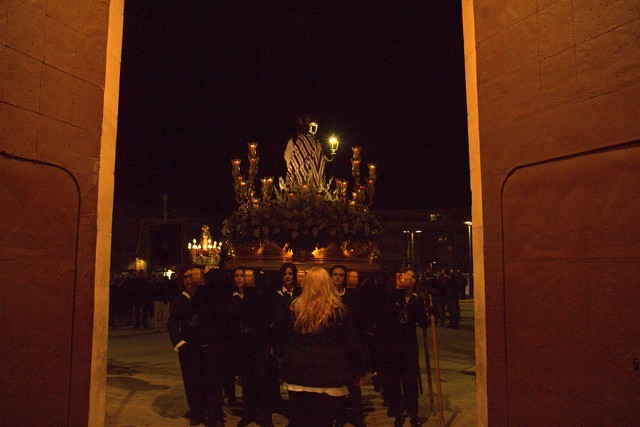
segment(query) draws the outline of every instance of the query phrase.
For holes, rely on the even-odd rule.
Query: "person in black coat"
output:
[[[281,376],[289,396],[289,427],[331,427],[338,416],[348,393],[347,386],[351,384],[361,385],[365,372],[364,358],[353,326],[349,318],[347,309],[339,297],[327,271],[319,267],[313,267],[307,273],[304,279],[301,294],[292,303],[287,327],[288,333],[281,344],[279,353],[283,360]]]
[[[172,344],[179,358],[189,410],[190,425],[197,425],[203,422],[207,425],[224,426],[222,407],[222,373],[224,326],[224,314],[217,303],[213,289],[209,287],[196,285],[193,281],[192,270],[186,270],[183,279],[184,291],[176,297],[172,303],[167,325]]]
[[[335,287],[338,294],[341,298],[347,309],[350,317],[355,328],[359,343],[362,348],[363,340],[363,326],[364,320],[363,307],[360,292],[357,288],[349,288],[346,286],[347,282],[347,275],[348,271],[346,267],[342,265],[334,265],[329,271]],[[359,385],[352,384],[347,387],[349,393],[345,409],[344,407],[336,422],[336,427],[341,427],[345,425],[347,418],[347,409],[351,407],[351,423],[356,427],[366,427],[363,411],[362,402],[362,391]]]
[[[417,276],[415,271],[407,268],[402,275],[402,288],[392,291],[386,304],[384,313],[386,329],[385,356],[385,379],[383,387],[389,403],[388,415],[395,418],[394,426],[400,426],[404,424],[403,412],[407,411],[412,426],[419,426],[425,421],[418,417],[418,403],[419,387],[418,383],[419,367],[419,355],[418,342],[416,334],[416,324],[423,328],[428,327],[430,323],[424,298],[416,293],[416,286]]]
[[[279,270],[279,278],[273,291],[274,301],[274,314],[275,318],[274,325],[274,336],[279,337],[286,333],[285,329],[289,319],[290,307],[291,301],[300,295],[302,289],[298,286],[297,279],[298,268],[292,262],[287,262],[282,264]],[[272,365],[271,386],[271,394],[273,397],[274,408],[280,412],[287,413],[286,403],[282,398],[280,393],[279,370],[280,368],[275,358]]]
[[[271,350],[272,343],[273,307],[273,297],[266,287],[260,272],[255,275],[256,279],[255,286],[245,287],[245,271],[241,266],[234,270],[235,290],[230,301],[229,316],[231,328],[231,339],[236,365],[242,380],[243,413],[237,426],[242,427],[248,425],[254,421],[262,426],[273,426],[272,419],[272,403],[269,390],[273,356]]]

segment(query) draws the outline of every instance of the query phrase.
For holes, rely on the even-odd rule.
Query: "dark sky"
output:
[[[364,163],[377,162],[379,171],[373,208],[454,208],[470,206],[470,201],[463,50],[460,2],[435,0],[397,1],[267,1],[165,1],[139,0],[126,2],[122,61],[116,169],[115,207],[136,201],[162,207],[161,195],[166,192],[173,207],[197,203],[228,215],[234,208],[230,158],[242,158],[245,173],[248,141],[259,142],[259,175],[284,176],[285,170],[283,155],[286,143],[296,126],[296,115],[310,113],[320,125],[318,135],[322,139],[334,133],[342,143],[334,162],[327,165],[327,177],[350,177],[351,146],[361,145]]]

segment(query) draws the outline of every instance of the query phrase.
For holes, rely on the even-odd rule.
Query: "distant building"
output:
[[[389,271],[397,270],[410,265],[422,271],[431,269],[438,270],[442,268],[452,269],[459,269],[469,273],[471,266],[469,254],[469,239],[468,226],[464,223],[470,219],[470,211],[465,209],[417,209],[415,210],[387,210],[375,211],[376,216],[383,226],[385,231],[380,243],[382,269]]]

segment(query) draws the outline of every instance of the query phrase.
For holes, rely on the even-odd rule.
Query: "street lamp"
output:
[[[403,232],[407,237],[408,241],[407,246],[407,262],[411,264],[408,266],[415,268],[415,234],[419,234],[423,231],[418,229],[419,230],[403,230]]]

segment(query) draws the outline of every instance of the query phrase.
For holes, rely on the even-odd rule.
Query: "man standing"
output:
[[[186,416],[190,418],[190,425],[195,426],[203,422],[211,426],[223,426],[222,397],[222,381],[223,343],[221,334],[224,319],[220,319],[215,309],[212,294],[206,286],[198,286],[194,283],[192,270],[186,270],[183,279],[184,291],[176,297],[172,305],[167,327],[174,350],[178,353],[188,404],[190,409]]]
[[[164,329],[166,324],[169,310],[169,298],[168,293],[169,279],[162,273],[157,273],[152,283],[153,288],[154,310],[154,319],[156,332],[159,332]]]

